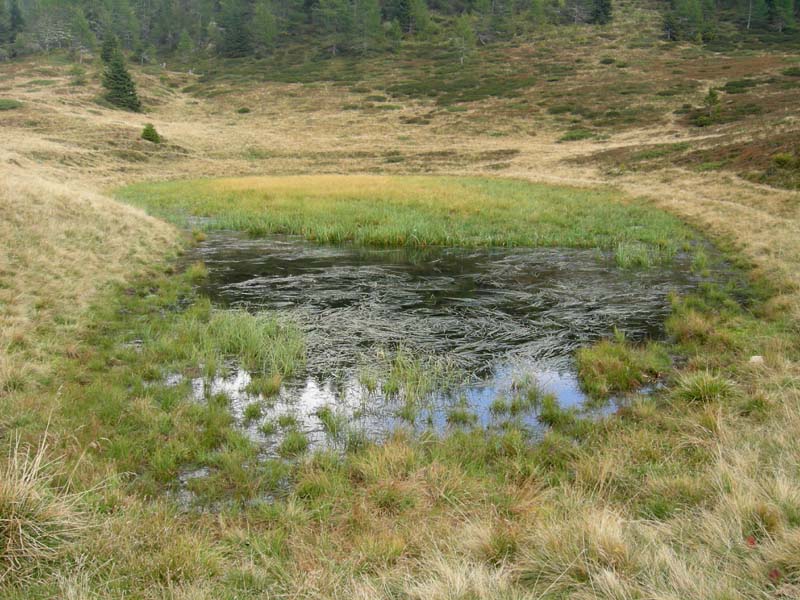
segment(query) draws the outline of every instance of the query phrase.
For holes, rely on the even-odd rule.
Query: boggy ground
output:
[[[429,99],[407,87],[389,94],[396,109],[378,109],[365,97],[389,86],[382,66],[349,84],[260,82],[243,72],[234,91],[176,70],[136,73],[150,113],[132,116],[96,105],[95,67],[89,65],[89,85],[72,85],[71,67],[58,57],[3,65],[0,95],[23,103],[0,113],[1,236],[0,275],[0,431],[10,446],[0,487],[3,597],[355,598],[790,598],[800,594],[800,442],[800,379],[797,318],[800,314],[800,204],[797,193],[748,182],[726,168],[693,170],[689,161],[656,162],[656,170],[610,166],[598,152],[643,152],[642,146],[682,143],[683,153],[797,130],[791,86],[780,87],[795,59],[781,50],[662,48],[647,31],[647,12],[588,41],[605,44],[617,63],[596,65],[593,47],[553,37],[501,51],[524,57],[560,43],[565,51],[542,53],[538,76],[515,91],[460,101]],[[514,429],[493,438],[468,430],[439,441],[399,437],[380,447],[356,445],[345,461],[322,455],[295,463],[253,460],[252,449],[232,426],[222,398],[194,407],[181,402],[186,389],[159,387],[155,365],[215,365],[234,355],[268,367],[272,374],[290,373],[302,356],[302,342],[287,325],[243,314],[219,315],[192,291],[201,266],[177,273],[173,257],[187,242],[175,228],[112,199],[109,189],[138,181],[254,174],[420,172],[454,175],[491,175],[582,187],[605,187],[609,200],[633,198],[681,217],[747,265],[754,286],[744,307],[717,288],[677,302],[668,327],[682,363],[666,374],[667,389],[600,423],[586,424],[552,406],[542,414],[552,429],[541,444],[531,445]],[[646,117],[607,127],[590,111],[564,109],[556,95],[607,102],[607,89],[592,97],[580,90],[618,84],[621,77],[653,82],[655,72],[677,71],[693,85],[654,98],[629,86],[632,106],[649,105]],[[672,110],[699,105],[708,85],[723,85],[722,71],[740,79],[770,73],[776,81],[744,92],[771,95],[765,113],[735,112],[740,120],[695,129]],[[581,357],[582,371],[602,390],[625,384],[629,368],[650,369],[652,350],[610,341]],[[183,512],[166,490],[185,463],[211,464],[213,476],[196,479],[191,491],[208,499],[210,511]],[[168,140],[158,147],[138,139],[143,123],[152,121]],[[258,354],[277,339],[286,354]],[[40,463],[23,449],[43,443]],[[256,500],[278,489],[275,503]],[[297,438],[285,454],[302,449]]]

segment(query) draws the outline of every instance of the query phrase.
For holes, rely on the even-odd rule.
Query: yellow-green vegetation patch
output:
[[[321,242],[385,246],[551,246],[614,249],[619,247],[640,249],[648,256],[668,256],[692,237],[691,231],[675,218],[611,190],[552,186],[513,180],[461,177],[379,176],[322,176],[258,177],[211,180],[179,181],[128,186],[118,192],[118,197],[183,226],[201,217],[204,228],[240,230],[254,235],[293,234]]]
[[[670,368],[671,362],[665,347],[659,343],[651,342],[639,345],[632,344],[619,334],[615,340],[604,340],[592,346],[580,349],[576,355],[579,377],[583,388],[593,398],[603,398],[611,394],[629,392],[650,381],[654,380]]]
[[[0,98],[0,111],[4,111],[16,109],[23,107],[23,103],[17,100],[11,99],[6,99]]]

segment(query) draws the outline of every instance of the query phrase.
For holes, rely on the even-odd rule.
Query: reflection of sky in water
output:
[[[223,392],[231,398],[232,411],[251,436],[272,447],[281,441],[282,431],[266,436],[260,430],[260,423],[291,413],[316,447],[341,444],[341,440],[330,440],[315,412],[326,405],[347,420],[349,427],[375,439],[400,426],[410,426],[396,416],[402,401],[381,393],[380,386],[370,394],[359,382],[358,371],[378,349],[402,347],[412,353],[446,358],[470,375],[468,382],[431,395],[413,427],[444,430],[449,407],[464,398],[481,425],[494,426],[499,420],[488,408],[500,394],[512,398],[514,381],[530,375],[548,392],[556,395],[562,406],[580,406],[585,399],[577,384],[573,360],[575,349],[619,329],[635,340],[659,336],[669,307],[668,292],[688,292],[700,282],[680,255],[670,267],[637,271],[618,269],[609,257],[593,250],[536,249],[376,249],[316,245],[293,238],[248,239],[236,233],[212,233],[196,252],[210,270],[205,291],[216,305],[272,310],[287,314],[301,325],[307,335],[307,371],[303,376],[285,382],[277,398],[260,400],[266,417],[248,424],[243,417],[245,407],[258,398],[245,391],[251,375],[234,369],[230,376],[192,382],[196,398]],[[536,427],[535,412],[520,417],[525,423]]]

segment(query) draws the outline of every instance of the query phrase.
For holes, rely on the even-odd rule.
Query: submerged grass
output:
[[[270,177],[184,181],[133,185],[118,191],[119,198],[185,226],[191,218],[202,217],[206,228],[242,230],[257,236],[274,233],[299,235],[314,241],[334,243],[348,242],[376,246],[431,245],[460,246],[537,246],[592,247],[606,249],[641,248],[647,257],[667,257],[693,235],[679,220],[636,201],[624,199],[612,191],[550,186],[519,181],[484,178],[357,176],[324,176]]]

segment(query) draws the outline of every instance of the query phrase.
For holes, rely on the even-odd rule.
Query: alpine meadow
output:
[[[800,0],[0,0],[0,599],[340,600],[763,600],[800,598]]]

